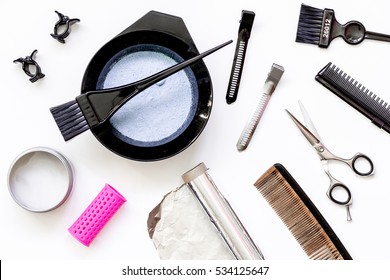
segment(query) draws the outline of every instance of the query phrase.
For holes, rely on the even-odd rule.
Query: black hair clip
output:
[[[18,62],[22,63],[22,67],[24,72],[30,77],[32,78],[28,79],[33,83],[42,78],[46,75],[41,72],[41,69],[37,62],[34,59],[37,52],[37,50],[34,50],[30,56],[26,56],[25,58],[19,58],[13,61],[14,63]]]
[[[54,34],[50,34],[52,37],[62,43],[65,43],[65,39],[70,33],[71,29],[71,25],[75,23],[81,21],[77,18],[71,19],[69,17],[62,14],[57,11],[55,11],[59,17],[59,19],[56,23],[54,29]],[[61,33],[59,33],[60,29],[63,30]]]

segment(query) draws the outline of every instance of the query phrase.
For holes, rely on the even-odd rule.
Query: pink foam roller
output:
[[[86,246],[89,246],[90,244],[101,230],[126,200],[121,194],[108,184],[107,183],[89,206],[68,230],[76,239]]]

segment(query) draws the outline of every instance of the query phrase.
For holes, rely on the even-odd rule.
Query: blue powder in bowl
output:
[[[196,78],[190,67],[176,73],[144,90],[121,107],[110,119],[116,137],[129,144],[142,147],[152,147],[165,144],[176,138],[188,127],[195,115],[198,102],[198,87]],[[184,60],[178,54],[167,48],[161,46],[149,44],[142,44],[127,48],[116,54],[104,67],[97,82],[97,89],[105,89],[120,86],[140,80],[167,68]]]

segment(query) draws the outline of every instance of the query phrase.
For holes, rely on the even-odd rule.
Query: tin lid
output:
[[[8,176],[8,188],[11,195],[15,202],[25,209],[34,212],[47,212],[56,209],[64,203],[70,195],[73,188],[73,173],[71,165],[67,159],[60,153],[50,148],[44,147],[34,147],[23,152],[13,161],[9,169]]]
[[[182,175],[182,178],[186,184],[187,184],[206,172],[207,172],[208,168],[207,169],[206,165],[202,162],[196,166]]]

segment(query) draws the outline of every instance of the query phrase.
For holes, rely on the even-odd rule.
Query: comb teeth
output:
[[[296,182],[282,165],[276,164],[269,169],[266,173],[255,182],[255,186],[278,215],[297,241],[301,246],[310,259],[332,259],[336,260],[351,259],[351,257],[320,213]]]
[[[69,140],[81,133],[89,129],[89,127],[85,118],[76,100],[71,101],[66,103],[55,107],[50,108],[52,115],[55,120],[58,127],[65,141]]]
[[[302,4],[301,7],[296,37],[296,42],[307,43],[319,45],[322,28],[324,14],[324,10]]]
[[[360,111],[373,121],[378,126],[387,130],[388,126],[390,126],[390,105],[350,76],[335,65],[329,62],[328,64],[318,75],[317,81],[322,82],[321,78],[331,85],[334,89],[333,92]]]

